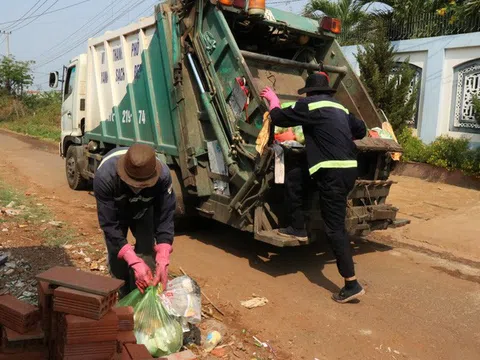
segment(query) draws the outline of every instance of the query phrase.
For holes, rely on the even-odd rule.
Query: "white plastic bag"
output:
[[[173,279],[172,281],[168,282],[166,290],[159,295],[164,306],[171,315],[184,319],[189,323],[194,324],[200,323],[201,319],[201,291],[199,286],[194,280],[187,276],[183,276]]]

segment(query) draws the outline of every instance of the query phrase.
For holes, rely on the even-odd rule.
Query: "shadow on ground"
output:
[[[237,257],[248,259],[251,267],[275,277],[301,272],[313,283],[332,292],[339,292],[339,287],[323,275],[323,271],[325,264],[335,264],[335,258],[324,238],[310,245],[300,247],[280,248],[254,240],[251,233],[242,232],[222,224],[211,221],[205,221],[201,230],[190,231],[183,233],[193,241],[199,241],[205,244],[219,248]],[[370,242],[364,239],[351,237],[354,257],[362,254],[387,251],[393,249],[388,246]]]

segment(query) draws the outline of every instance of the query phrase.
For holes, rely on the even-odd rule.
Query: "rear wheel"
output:
[[[66,155],[66,175],[68,183],[71,189],[76,190],[83,190],[87,188],[88,184],[88,180],[82,177],[79,162],[81,154],[81,148],[77,146],[71,145],[68,149]]]

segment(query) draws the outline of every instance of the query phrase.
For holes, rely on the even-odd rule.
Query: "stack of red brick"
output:
[[[38,281],[38,308],[25,303],[9,295],[0,296],[0,321],[2,332],[0,360],[32,360],[43,359],[56,360],[60,359],[71,360],[109,360],[113,359],[124,360],[142,360],[153,359],[144,345],[137,345],[133,330],[133,308],[115,308],[117,290],[123,285],[123,281],[84,272],[68,267],[55,267],[37,276]]]

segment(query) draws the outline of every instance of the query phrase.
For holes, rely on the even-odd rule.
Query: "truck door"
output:
[[[75,62],[70,64],[68,68],[66,68],[66,74],[64,87],[63,92],[63,101],[61,114],[62,116],[62,138],[65,136],[71,135],[74,128],[77,127],[73,125],[78,123],[78,121],[74,122],[75,112],[77,100],[77,85],[76,87],[77,79],[77,62]]]

